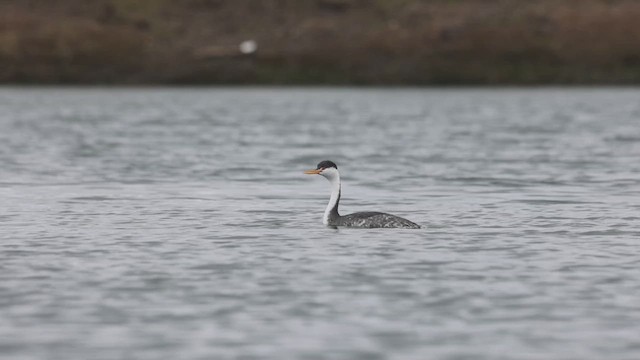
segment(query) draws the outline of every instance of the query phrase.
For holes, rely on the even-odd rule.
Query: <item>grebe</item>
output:
[[[331,183],[331,196],[323,217],[323,224],[330,226],[357,227],[364,228],[399,228],[418,229],[420,226],[406,219],[390,214],[378,212],[360,212],[342,216],[338,212],[338,207],[340,199],[341,191],[340,175],[337,166],[334,162],[326,160],[319,163],[316,169],[306,171],[303,173],[312,175],[316,174],[324,177]]]

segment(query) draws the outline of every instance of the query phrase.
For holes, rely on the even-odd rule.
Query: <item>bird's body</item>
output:
[[[340,176],[335,163],[328,161],[323,161],[318,164],[317,169],[306,171],[305,174],[316,174],[321,175],[329,180],[332,189],[330,200],[323,217],[323,223],[328,226],[352,227],[367,228],[402,228],[415,229],[420,228],[420,226],[406,219],[390,214],[379,212],[360,212],[342,216],[338,213],[338,207],[341,194],[341,187]]]
[[[420,228],[420,226],[406,219],[390,214],[379,212],[359,212],[339,217],[330,221],[328,225],[337,226],[351,227],[372,228]]]

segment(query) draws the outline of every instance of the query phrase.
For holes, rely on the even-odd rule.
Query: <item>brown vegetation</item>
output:
[[[192,83],[452,84],[640,83],[640,2],[632,0],[344,0],[94,0],[0,0],[0,81],[6,83]],[[255,54],[240,55],[237,45],[247,39],[257,40],[259,48]]]

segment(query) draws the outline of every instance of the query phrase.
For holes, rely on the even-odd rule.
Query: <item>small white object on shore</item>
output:
[[[251,54],[256,52],[258,47],[257,42],[253,40],[247,40],[242,42],[241,42],[239,46],[239,49],[241,53],[246,55]]]

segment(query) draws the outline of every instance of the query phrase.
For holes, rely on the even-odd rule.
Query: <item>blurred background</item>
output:
[[[0,0],[0,83],[103,84],[365,84],[379,85],[506,84],[637,84],[640,77],[640,2],[631,0],[240,0]]]

